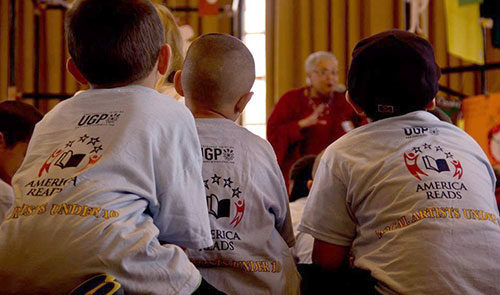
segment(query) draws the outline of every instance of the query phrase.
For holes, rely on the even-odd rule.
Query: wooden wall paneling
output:
[[[9,77],[9,46],[10,42],[9,37],[9,15],[10,1],[0,1],[0,102],[7,99],[7,93]]]
[[[64,33],[62,29],[63,23],[63,12],[60,10],[46,10],[45,13],[46,16],[45,21],[45,29],[46,51],[46,62],[45,71],[47,79],[44,82],[45,88],[47,92],[52,94],[63,93],[64,90],[62,86],[65,78],[62,77],[65,75],[62,59],[64,55],[64,48],[62,45],[64,41]],[[60,100],[58,99],[49,99],[47,102],[47,108],[50,109],[54,107]]]
[[[368,8],[369,18],[368,16],[369,24],[369,28],[368,35],[363,36],[365,37],[371,35],[393,28],[394,23],[393,4],[394,6],[393,0],[364,0],[368,3],[364,6]]]
[[[445,23],[444,18],[444,5],[443,1],[429,1],[429,16],[430,28],[432,28],[429,32],[429,40],[434,48],[437,62],[440,67],[444,68],[449,66],[448,62],[447,43],[447,39]],[[448,74],[441,76],[439,83],[444,86],[449,87],[449,79]],[[441,93],[446,96],[448,96],[447,94]]]
[[[362,39],[362,29],[360,24],[367,21],[361,8],[361,0],[348,0],[346,8],[347,10],[346,17],[347,15],[347,39],[346,46],[349,53],[348,58],[348,65],[351,61],[351,54],[350,54],[353,50],[358,41]]]
[[[317,0],[312,3],[311,11],[312,15],[310,17],[311,21],[312,33],[311,31],[312,39],[312,43],[313,51],[328,51],[330,38],[329,33],[329,17],[330,13],[329,6],[329,0]]]
[[[332,0],[331,11],[331,17],[332,21],[331,25],[332,43],[331,45],[333,53],[335,54],[339,63],[339,82],[345,84],[347,79],[346,80],[346,75],[349,64],[348,64],[350,52],[346,49],[346,45],[348,38],[347,32],[348,27],[346,24],[347,17],[346,19],[347,6],[346,1]]]
[[[34,11],[32,1],[19,1],[19,16],[17,22],[19,26],[18,34],[18,38],[16,46],[16,58],[17,56],[16,64],[19,66],[16,70],[16,84],[19,92],[34,92],[34,81],[35,59],[34,49],[35,47],[35,37],[34,33],[35,29],[34,20]]]

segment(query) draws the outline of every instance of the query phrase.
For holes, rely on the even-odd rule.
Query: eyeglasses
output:
[[[338,75],[338,71],[336,70],[332,71],[328,70],[324,70],[324,69],[322,70],[315,70],[314,73],[316,73],[316,74],[324,77],[329,75],[333,75],[334,76]]]

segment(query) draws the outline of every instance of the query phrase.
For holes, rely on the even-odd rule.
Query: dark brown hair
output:
[[[10,148],[19,142],[28,142],[30,139],[37,121],[38,122],[42,119],[43,115],[33,106],[19,101],[5,101],[0,104],[0,132],[2,132],[7,147]]]
[[[352,53],[353,57],[348,75],[348,90],[351,98],[372,119],[379,119],[406,114],[413,111],[425,109],[426,105],[434,98],[438,90],[438,82],[440,75],[440,69],[436,63],[433,48],[428,41],[412,33],[399,30],[390,30],[369,37],[358,42]]]
[[[81,0],[76,2],[67,13],[65,25],[69,52],[77,67],[91,84],[105,86],[124,85],[144,78],[154,69],[161,47],[164,42],[164,31],[161,21],[152,4],[146,0]]]
[[[289,177],[294,183],[290,193],[289,200],[291,202],[303,197],[307,197],[309,193],[309,189],[307,185],[308,181],[313,179],[312,175],[313,167],[315,162],[316,156],[314,155],[306,155],[295,162],[290,169],[290,173]]]

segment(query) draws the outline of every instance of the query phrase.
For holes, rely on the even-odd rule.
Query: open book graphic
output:
[[[432,157],[427,155],[427,156],[422,157],[422,159],[424,163],[426,169],[431,170],[438,171],[436,172],[450,171],[449,167],[446,160],[444,159],[437,159],[437,160]]]
[[[230,215],[230,210],[231,200],[229,199],[224,199],[219,201],[216,195],[214,194],[210,194],[212,195],[206,197],[207,199],[207,203],[208,209],[210,214],[216,217],[217,219],[223,217],[229,217]]]
[[[84,154],[75,154],[70,150],[61,155],[56,161],[54,165],[58,166],[62,169],[70,167],[77,167],[81,162],[86,155]]]

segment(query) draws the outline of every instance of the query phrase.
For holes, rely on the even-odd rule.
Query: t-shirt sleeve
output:
[[[307,201],[302,220],[298,228],[299,231],[309,233],[316,239],[340,246],[350,246],[356,234],[356,224],[351,215],[346,200],[346,190],[345,186],[339,178],[333,173],[332,169],[325,160],[324,155],[321,161]]]
[[[202,166],[201,149],[193,118],[188,113],[183,116],[175,116],[176,123],[175,127],[164,130],[163,136],[159,137],[157,144],[157,151],[155,155],[155,170],[158,201],[157,205],[150,206],[155,224],[159,227],[159,241],[175,244],[187,248],[198,249],[211,246],[213,242],[211,238],[209,221],[204,186],[202,178]]]
[[[13,206],[14,206],[15,200],[14,194],[12,188],[7,184],[0,180],[0,224],[2,220]]]
[[[276,161],[276,158],[270,146],[268,145],[267,151],[270,161],[268,169],[271,171],[266,178],[269,182],[261,187],[268,187],[270,192],[268,199],[270,206],[270,210],[275,216],[275,227],[289,247],[293,247],[295,244],[295,238],[289,205],[288,195],[282,174]],[[261,175],[266,175],[262,173]]]

